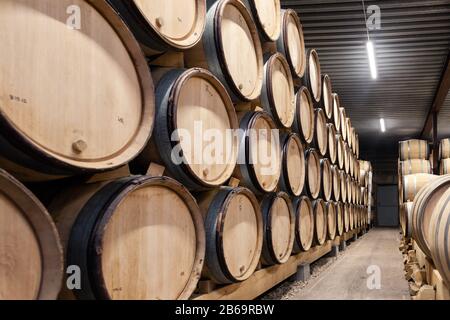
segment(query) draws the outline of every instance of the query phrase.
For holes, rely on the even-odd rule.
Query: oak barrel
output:
[[[199,42],[203,34],[205,26],[206,4],[206,0],[193,0],[189,1],[171,0],[131,0],[127,1],[119,0],[108,0],[117,11],[127,24],[144,48],[147,54],[156,54],[170,50],[185,50],[190,48]]]
[[[327,238],[327,211],[325,203],[322,199],[318,199],[313,202],[315,227],[314,240],[315,245],[319,245],[320,246],[324,244]]]
[[[344,206],[342,202],[335,202],[336,212],[336,216],[337,234],[338,236],[342,236],[344,232]]]
[[[202,193],[197,196],[199,206],[204,216],[206,233],[206,257],[204,274],[215,282],[222,284],[233,283],[245,280],[253,274],[260,260],[263,241],[263,220],[260,206],[255,196],[249,189],[241,187],[234,188],[228,187],[223,187],[218,190]]]
[[[325,74],[324,74],[321,79],[322,83],[321,106],[324,109],[327,119],[331,121],[333,120],[333,96],[331,80],[329,75]]]
[[[344,232],[349,232],[351,230],[350,227],[350,207],[348,203],[344,203],[344,215],[343,213],[344,221]]]
[[[400,172],[402,176],[412,174],[423,173],[427,173],[431,174],[432,172],[432,168],[431,163],[429,160],[421,159],[412,159],[408,160],[402,161],[400,163]]]
[[[328,136],[327,140],[328,144],[326,156],[330,159],[331,164],[336,164],[337,158],[337,142],[336,135],[337,133],[334,124],[330,123],[327,124],[328,132]]]
[[[173,179],[165,177],[131,176],[116,180],[73,187],[62,191],[50,205],[49,210],[54,217],[64,246],[67,266],[79,266],[81,273],[81,288],[71,291],[77,298],[83,300],[159,300],[188,299],[195,290],[202,271],[205,257],[205,230],[201,213],[196,201],[183,185]]]
[[[401,161],[412,159],[429,159],[430,149],[428,143],[429,142],[425,140],[421,140],[413,139],[412,140],[400,141],[399,144],[399,157]]]
[[[326,202],[327,218],[327,229],[328,239],[330,240],[334,240],[336,236],[337,226],[337,220],[336,222],[337,216],[336,207],[334,203],[335,202],[328,202],[327,204]]]
[[[438,160],[446,159],[450,158],[450,138],[446,138],[448,139],[443,139],[440,141],[439,150],[439,158]]]
[[[345,165],[345,144],[341,134],[337,134],[336,136],[337,146],[337,162],[338,166],[340,169],[344,169]]]
[[[403,184],[402,182],[403,190],[403,201],[405,202],[410,201],[414,201],[414,198],[419,191],[427,184],[432,181],[440,177],[435,175],[419,173],[420,174],[415,174],[403,176]]]
[[[332,174],[330,161],[325,158],[320,160],[321,172],[321,195],[320,195],[322,199],[326,202],[327,202],[331,201],[333,189],[333,176]]]
[[[324,113],[323,109],[316,109],[315,112],[315,128],[314,141],[313,146],[317,149],[321,156],[326,156],[328,148],[328,130],[325,113]]]
[[[1,259],[0,266],[0,300],[52,300],[57,298],[61,285],[63,274],[63,261],[62,250],[57,230],[50,216],[45,208],[29,190],[5,171],[0,168],[0,255]]]
[[[253,16],[255,22],[258,28],[261,39],[265,41],[273,42],[278,40],[280,36],[281,30],[281,5],[280,0],[244,0],[244,2],[251,12]]]
[[[346,118],[347,120],[346,112],[344,107],[340,107],[339,109],[340,119],[340,132],[345,143],[347,140],[347,125]]]
[[[289,67],[288,63],[285,58],[281,53],[277,53],[269,57],[265,64],[264,69],[264,78],[261,99],[261,105],[265,111],[269,113],[275,121],[279,127],[286,128],[290,128],[294,121],[296,107],[295,104],[295,96],[293,79]]]
[[[340,201],[341,197],[341,188],[340,175],[338,167],[336,165],[332,165],[331,167],[332,179],[332,196],[333,200],[338,201]]]
[[[306,54],[306,68],[304,77],[303,81],[310,91],[313,99],[317,103],[321,102],[322,90],[322,85],[321,70],[319,58],[317,51],[314,49],[309,49]]]
[[[350,155],[351,153],[348,145],[347,142],[344,142],[344,171],[348,174],[350,174]]]
[[[291,255],[293,248],[295,236],[295,229],[296,221],[292,203],[288,195],[283,192],[276,194],[276,193],[265,195],[261,203],[261,208],[263,216],[264,228],[264,237],[262,255],[261,257],[262,263],[266,265],[281,264],[285,263]]]
[[[336,127],[336,131],[339,133],[341,132],[341,128],[340,109],[341,107],[339,95],[337,93],[333,93],[332,95],[333,109],[333,123],[335,126]]]
[[[306,166],[306,188],[305,188],[307,195],[316,200],[319,196],[321,191],[321,166],[320,159],[319,155],[315,149],[308,149],[305,154]]]
[[[295,229],[295,240],[293,250],[294,253],[306,252],[310,249],[313,243],[314,233],[314,218],[313,205],[310,199],[305,196],[294,198],[293,202],[293,206],[296,218]]]
[[[69,0],[53,1],[4,0],[0,5],[0,37],[3,43],[8,43],[0,54],[0,67],[2,74],[0,81],[0,146],[0,166],[22,180],[31,181],[50,180],[72,175],[87,174],[114,169],[124,165],[136,157],[144,147],[152,132],[154,119],[154,94],[152,78],[144,55],[139,45],[125,24],[106,1],[90,1],[76,0],[76,4],[82,16],[82,32],[74,31],[66,24],[68,16],[66,12],[75,2]]]
[[[300,196],[304,190],[306,172],[305,161],[305,154],[303,146],[298,135],[294,133],[285,136],[282,141],[282,150],[283,154],[282,165],[282,173],[280,179],[280,188],[292,196]]]
[[[353,141],[352,138],[352,131],[351,133],[352,125],[351,120],[348,116],[345,121],[346,121],[346,128],[347,132],[346,135],[347,139],[346,142],[351,149]]]
[[[447,159],[442,159],[440,162],[440,166],[439,171],[440,169],[440,174],[443,175],[450,174],[450,158],[445,158]]]
[[[400,205],[400,225],[402,230],[403,236],[407,238],[411,238],[412,234],[412,216],[414,204],[414,203],[410,201]]]
[[[346,173],[342,170],[339,170],[340,189],[341,201],[344,203],[346,203],[348,198],[347,195],[347,177]]]
[[[263,80],[264,67],[261,43],[256,26],[250,12],[240,0],[225,0],[211,1],[207,0],[208,8],[206,18],[206,27],[201,41],[193,48],[185,52],[186,67],[200,67],[210,70],[226,87],[234,102],[245,101],[251,101],[260,97]]]
[[[296,105],[295,116],[293,124],[293,131],[297,132],[304,143],[308,145],[312,143],[314,138],[315,132],[315,115],[314,106],[309,90],[304,86],[299,89],[296,95]]]
[[[288,9],[286,10],[282,10],[281,17],[281,34],[277,42],[276,41],[278,51],[284,55],[289,63],[294,78],[301,78],[304,76],[307,64],[306,61],[306,53],[305,44],[302,25],[296,11],[292,9]]]

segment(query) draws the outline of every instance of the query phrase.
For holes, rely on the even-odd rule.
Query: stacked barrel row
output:
[[[0,175],[0,256],[9,259],[0,265],[0,297],[8,299],[52,299],[57,297],[87,299],[188,299],[196,289],[201,277],[222,285],[247,280],[259,265],[284,264],[293,253],[301,252],[369,222],[367,207],[370,203],[370,164],[359,161],[359,138],[337,95],[332,89],[330,76],[321,74],[318,52],[305,49],[301,22],[294,10],[281,10],[279,1],[197,0],[181,5],[175,0],[77,1],[82,19],[78,21],[76,14],[67,20],[69,1],[35,0],[3,0],[0,5],[0,34],[10,44],[2,53],[1,65],[0,147]],[[80,278],[81,283],[68,288],[70,281],[62,281],[65,273]],[[105,172],[110,176],[122,176],[111,180],[92,175]],[[39,193],[46,208],[22,183]],[[49,41],[36,41],[44,33]],[[126,174],[128,166],[134,175]]]
[[[443,139],[440,141],[439,150],[439,171],[440,175],[443,175],[450,174],[450,138],[445,138],[447,139]]]

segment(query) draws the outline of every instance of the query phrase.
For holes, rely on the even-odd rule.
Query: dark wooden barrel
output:
[[[333,178],[330,161],[325,158],[320,160],[321,172],[321,198],[326,202],[327,202],[331,201],[333,190]]]
[[[0,300],[52,300],[57,298],[61,286],[63,275],[63,258],[61,245],[57,230],[50,216],[45,208],[29,190],[5,171],[0,168],[0,296]]]
[[[322,92],[320,104],[323,109],[328,120],[331,121],[333,120],[333,94],[331,80],[329,75],[325,74],[323,75],[322,76]]]
[[[66,12],[71,3],[64,1],[43,0],[39,1],[22,1],[4,0],[0,12],[0,21],[3,43],[10,43],[3,49],[0,64],[2,75],[0,82],[0,94],[2,101],[0,108],[0,166],[21,180],[26,181],[53,180],[68,176],[96,173],[121,167],[137,156],[144,147],[152,132],[155,112],[153,83],[146,59],[139,45],[125,24],[106,1],[77,1],[76,4],[81,11],[83,28],[80,32],[71,30],[66,23],[69,16]]]
[[[244,0],[244,2],[251,12],[253,16],[255,22],[258,28],[261,39],[265,41],[273,42],[278,40],[280,36],[281,32],[281,5],[280,0],[271,0],[267,1],[253,0]]]
[[[328,148],[328,130],[325,113],[324,113],[323,109],[316,109],[315,112],[315,131],[313,145],[317,150],[320,154],[322,156],[326,156]]]
[[[307,196],[300,197],[294,198],[293,203],[294,211],[296,216],[295,239],[293,251],[295,253],[305,252],[309,250],[313,244],[314,234],[314,216],[313,205],[311,201]]]
[[[296,95],[296,107],[295,116],[292,128],[294,132],[298,133],[304,143],[308,145],[312,143],[314,138],[315,132],[315,119],[314,106],[309,90],[304,86],[299,89]]]
[[[313,199],[317,199],[319,197],[321,189],[321,168],[320,159],[319,155],[315,149],[308,149],[305,155],[306,163],[306,185],[305,189],[308,196],[309,196]]]
[[[54,216],[65,250],[67,266],[77,265],[81,270],[81,289],[75,289],[71,292],[80,300],[155,300],[188,299],[196,288],[203,267],[205,256],[205,230],[201,213],[196,201],[184,186],[172,179],[165,177],[131,176],[112,181],[75,187],[62,191],[50,205],[49,210]]]
[[[324,244],[327,238],[327,211],[325,203],[322,199],[318,199],[313,202],[314,212],[315,230],[315,234],[314,241],[315,245],[320,246]]]
[[[295,229],[296,221],[293,206],[289,197],[285,192],[276,193],[265,195],[261,203],[261,208],[263,216],[264,228],[264,237],[262,254],[261,259],[264,265],[282,264],[288,261],[293,249],[295,234]]]
[[[334,202],[328,202],[326,203],[327,221],[327,231],[328,239],[330,240],[334,240],[336,236],[337,226],[337,216],[336,207]]]
[[[228,187],[223,187],[217,190],[202,193],[197,196],[199,206],[202,212],[205,221],[206,237],[206,259],[203,274],[217,283],[223,284],[239,282],[248,279],[254,272],[260,260],[263,241],[263,219],[259,203],[255,196],[249,189],[241,187],[234,188]]]
[[[280,186],[281,190],[286,192],[292,196],[299,196],[302,194],[305,184],[306,169],[305,164],[305,155],[303,146],[298,135],[294,133],[282,137],[282,150],[283,154],[282,165],[282,173],[280,179]]]
[[[336,165],[332,165],[331,167],[332,181],[332,199],[335,201],[340,201],[341,197],[341,188],[340,175],[338,167]]]

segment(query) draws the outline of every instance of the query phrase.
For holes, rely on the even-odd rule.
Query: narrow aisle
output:
[[[399,244],[399,231],[396,229],[373,229],[367,234],[357,241],[348,246],[345,254],[320,275],[314,279],[302,290],[291,299],[296,300],[311,300],[334,299],[354,300],[359,299],[372,300],[385,299],[390,300],[394,299],[399,300],[410,299],[408,284],[404,277],[402,256],[398,248]],[[369,289],[367,280],[379,266],[381,289]]]

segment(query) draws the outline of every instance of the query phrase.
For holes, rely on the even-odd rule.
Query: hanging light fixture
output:
[[[368,40],[366,45],[368,54],[369,64],[371,75],[373,79],[377,79],[378,75],[377,68],[376,57],[375,48],[373,43],[370,39],[369,28],[368,30],[367,21],[366,9],[364,0],[362,0],[366,26],[367,36]]]

